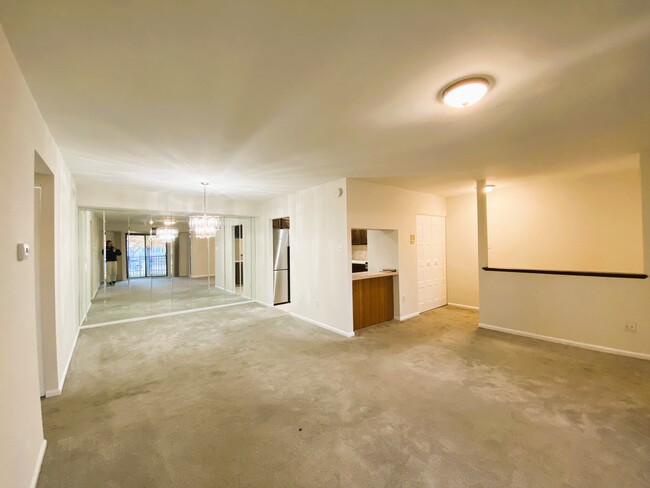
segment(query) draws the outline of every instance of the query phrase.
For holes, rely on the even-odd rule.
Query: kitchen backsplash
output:
[[[367,245],[353,245],[352,248],[352,260],[368,261],[367,260]]]

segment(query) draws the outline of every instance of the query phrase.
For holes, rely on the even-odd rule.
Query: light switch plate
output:
[[[30,252],[30,248],[29,244],[25,243],[20,243],[18,244],[17,245],[17,257],[18,261],[22,261],[27,259],[29,256]]]

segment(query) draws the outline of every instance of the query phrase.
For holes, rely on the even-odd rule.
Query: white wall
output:
[[[347,223],[346,180],[341,179],[290,195],[265,202],[260,208],[260,215],[255,221],[256,235],[258,300],[268,304],[273,303],[272,219],[290,216],[291,288],[291,310],[294,314],[347,335],[353,335],[350,237]],[[337,192],[340,187],[344,194],[339,197]]]
[[[398,230],[399,275],[398,280],[399,292],[402,300],[395,314],[403,318],[418,314],[417,253],[417,246],[410,243],[410,234],[416,235],[416,214],[446,216],[446,201],[444,197],[370,183],[354,179],[348,179],[347,201],[348,205],[348,216],[347,247],[351,249],[350,232],[352,228],[383,229],[394,229]]]
[[[103,242],[103,218],[102,213],[94,210],[79,210],[79,228],[78,255],[79,311],[78,315],[80,323],[84,321],[92,300],[97,292],[103,279],[103,260],[102,256]]]
[[[395,230],[379,230],[367,229],[367,259],[369,272],[376,272],[382,269],[398,269],[399,265],[398,240],[398,232]]]
[[[487,326],[503,328],[518,333],[538,335],[600,347],[614,349],[650,358],[650,280],[577,276],[546,275],[493,272],[480,270],[480,297],[481,323]],[[650,273],[650,153],[641,153],[644,250],[645,273]],[[480,192],[477,197],[479,208],[479,250],[481,267],[486,261],[487,241],[480,227],[490,226]],[[632,333],[624,331],[625,322],[637,323],[638,332]]]
[[[256,299],[264,304],[273,305],[273,243],[272,220],[277,218],[290,217],[290,240],[293,239],[293,229],[295,217],[295,193],[265,201],[261,204],[257,212],[259,216],[255,218],[256,242],[255,248],[256,270]],[[292,260],[290,274],[291,287],[293,287],[296,279],[294,275],[295,269]]]
[[[489,260],[489,267],[637,273],[643,271],[643,252],[640,181],[640,173],[639,167],[600,174],[561,178],[503,188],[499,187],[487,195]]]
[[[3,276],[0,285],[0,387],[3,395],[0,404],[0,471],[3,485],[20,488],[29,486],[37,469],[44,442],[40,407],[35,320],[35,273],[33,260],[18,262],[16,258],[16,244],[21,242],[34,243],[34,204],[33,189],[35,166],[35,150],[54,174],[55,225],[54,223],[56,322],[57,375],[61,384],[77,334],[77,295],[69,290],[77,290],[77,215],[74,182],[44,121],[14,58],[4,32],[0,29],[0,136],[0,205],[5,210],[3,222],[3,237],[0,241],[0,257]]]
[[[295,217],[290,224],[291,256],[292,277],[294,285],[292,289],[292,312],[348,333],[353,334],[351,267],[351,256],[349,230],[347,224],[346,180],[342,179],[299,192],[295,195]],[[343,191],[343,196],[338,196],[337,191],[340,187]]]
[[[477,218],[476,195],[474,193],[466,195],[447,198],[446,234],[448,303],[464,306],[473,307],[479,307],[479,295]]]
[[[79,207],[89,207],[101,209],[143,209],[154,212],[178,212],[203,213],[203,190],[198,180],[196,194],[178,194],[144,189],[138,192],[122,190],[119,186],[113,186],[83,183],[78,184],[77,198]],[[208,213],[220,215],[230,215],[247,216],[258,215],[260,202],[246,200],[226,198],[213,193],[208,186],[207,207]]]

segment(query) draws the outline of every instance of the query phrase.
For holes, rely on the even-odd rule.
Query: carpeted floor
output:
[[[609,355],[476,329],[477,313],[444,307],[403,323],[392,322],[363,331],[358,337],[347,339],[300,321],[280,311],[251,303],[238,306],[82,331],[62,396],[42,401],[46,437],[49,443],[38,486],[42,488],[247,487],[616,487],[650,487],[650,362]]]
[[[229,304],[250,301],[248,297],[244,296],[241,288],[237,287],[238,292],[229,292],[214,286],[214,276],[208,284],[208,278],[173,277],[150,278],[135,279],[128,281],[119,281],[113,286],[100,286],[94,298],[82,325],[86,326],[181,311]]]

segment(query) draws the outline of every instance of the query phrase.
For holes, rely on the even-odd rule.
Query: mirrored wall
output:
[[[102,324],[169,313],[248,301],[252,300],[254,273],[254,222],[253,218],[221,217],[221,227],[213,238],[198,238],[189,228],[189,214],[184,213],[86,209],[81,209],[79,234],[80,278],[80,315],[83,326]],[[173,229],[165,238],[163,228]]]

